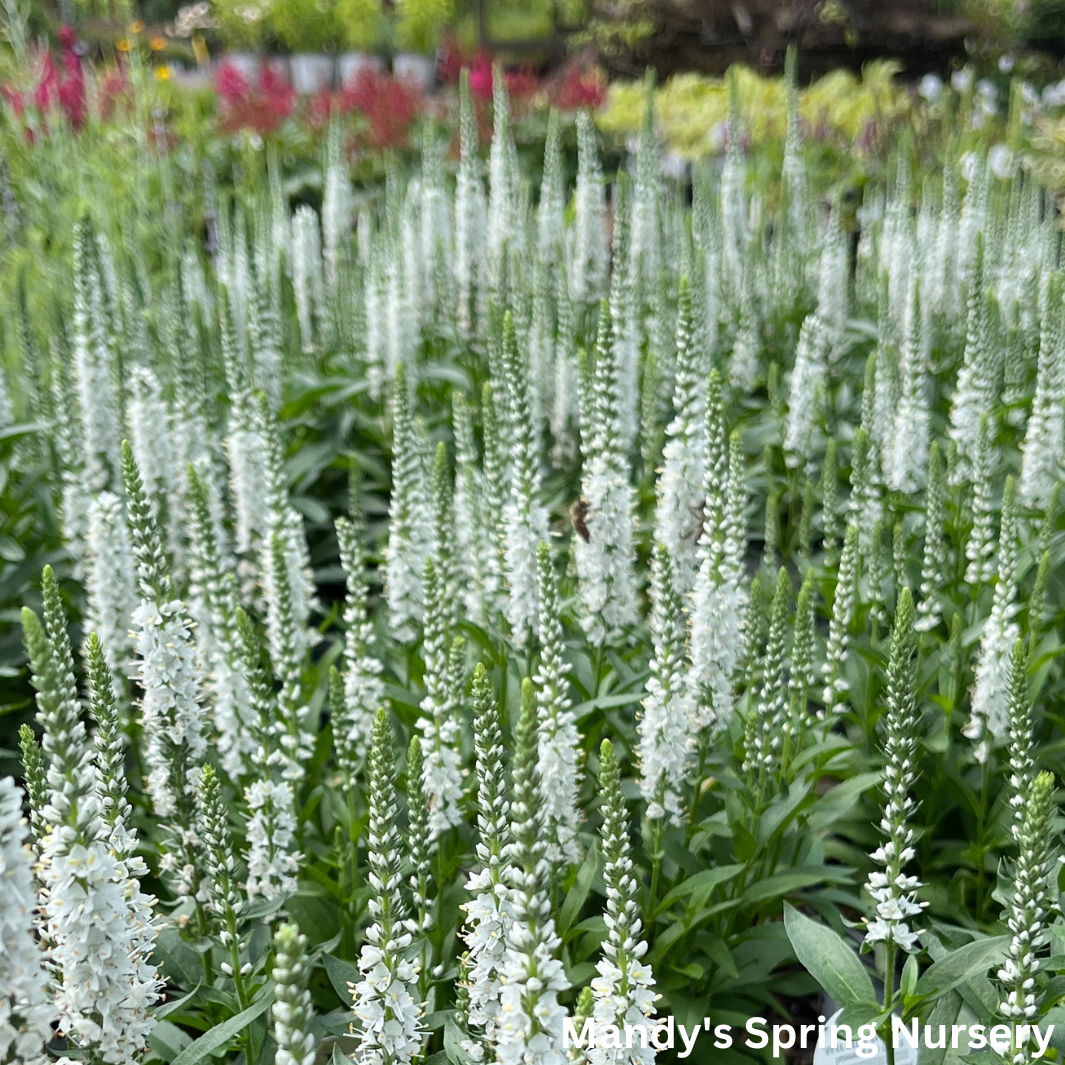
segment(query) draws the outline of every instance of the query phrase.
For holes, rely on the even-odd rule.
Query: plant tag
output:
[[[817,1047],[814,1052],[813,1065],[887,1065],[888,1060],[886,1048],[883,1041],[878,1037],[859,1046],[860,1038],[857,1026],[850,1026],[852,1035],[850,1048],[846,1044],[846,1025],[838,1035],[836,1048],[831,1046],[831,1038],[832,1026],[838,1023],[842,1009],[831,1016],[825,1025],[824,1047]],[[901,1045],[895,1048],[894,1059],[895,1065],[917,1065],[918,1051],[904,1039],[900,1039]],[[875,1053],[870,1053],[870,1046],[875,1046]]]

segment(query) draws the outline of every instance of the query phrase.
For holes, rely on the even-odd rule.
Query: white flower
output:
[[[144,736],[144,756],[149,771],[148,786],[156,813],[165,818],[173,814],[181,785],[187,794],[195,795],[196,780],[174,781],[174,750],[181,749],[190,766],[201,761],[207,749],[198,656],[192,637],[190,622],[179,599],[160,602],[142,602],[134,611],[132,619],[137,657],[135,676],[142,690],[141,720]]]
[[[1009,147],[1001,143],[997,143],[989,150],[987,161],[989,170],[998,180],[1006,180],[1012,178],[1015,170],[1014,154]]]
[[[116,672],[127,674],[131,671],[132,645],[130,634],[133,613],[138,601],[134,561],[131,549],[122,501],[112,492],[101,492],[94,497],[89,505],[89,524],[87,537],[86,580],[92,624],[102,643],[108,664]]]
[[[918,84],[918,91],[919,95],[931,104],[937,103],[941,97],[943,89],[943,81],[939,76],[933,73],[928,73],[921,78]]]
[[[246,831],[249,847],[246,891],[249,897],[260,896],[268,900],[293,895],[297,889],[296,875],[299,869],[299,854],[292,852],[296,825],[293,813],[294,799],[291,785],[286,781],[256,780],[245,790],[245,799],[251,812]]]
[[[12,777],[0,778],[0,1060],[22,1062],[26,1065],[46,1065],[48,1058],[43,1047],[52,1039],[51,1023],[56,1015],[48,993],[48,979],[44,966],[44,956],[34,934],[35,888],[31,871],[32,853],[25,843],[27,828],[21,809],[22,797]]]

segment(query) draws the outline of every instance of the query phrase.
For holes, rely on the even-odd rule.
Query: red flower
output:
[[[273,132],[294,110],[296,93],[278,71],[266,64],[261,68],[257,85],[253,87],[236,67],[227,63],[218,70],[216,84],[220,99],[221,125],[227,131],[247,129],[263,134]]]
[[[422,109],[424,101],[418,88],[409,82],[379,73],[371,68],[363,68],[336,96],[332,102],[340,114],[348,114],[355,110],[364,116],[368,123],[367,139],[371,148],[398,147],[406,143],[409,126]]]
[[[243,97],[249,90],[248,84],[242,72],[233,63],[225,62],[218,70],[216,76],[216,88],[219,94],[228,100],[234,101]]]
[[[493,91],[493,73],[491,57],[482,52],[477,55],[469,69],[469,84],[471,93],[476,100],[487,101],[492,99]]]
[[[11,106],[16,115],[20,117],[24,114],[25,104],[22,94],[18,90],[11,86],[7,85],[0,86],[0,91]]]
[[[556,98],[556,105],[560,110],[599,109],[606,96],[605,80],[597,69],[582,69],[578,64],[571,64],[567,69]]]
[[[58,73],[54,61],[50,52],[45,52],[43,56],[40,80],[34,94],[34,103],[41,112],[48,112],[58,100]]]
[[[65,75],[58,88],[58,99],[72,126],[76,129],[80,128],[84,121],[86,113],[86,97],[84,77],[81,62],[76,50],[76,34],[70,26],[63,26],[58,33],[62,49],[62,59]]]

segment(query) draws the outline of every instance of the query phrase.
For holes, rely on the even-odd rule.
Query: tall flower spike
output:
[[[991,748],[1006,741],[1009,726],[1010,654],[1020,631],[1014,617],[1017,611],[1016,597],[1018,547],[1016,523],[1015,482],[1012,476],[1006,480],[999,532],[998,580],[995,586],[991,611],[983,630],[971,699],[971,719],[962,732],[976,743],[975,757],[982,763],[989,757]]]
[[[611,340],[611,317],[607,301],[601,301],[594,365],[591,369],[589,400],[582,404],[581,431],[583,508],[587,537],[575,538],[574,547],[584,613],[581,620],[590,641],[597,646],[618,639],[622,632],[637,621],[635,576],[633,566],[633,515],[634,495],[630,482],[630,467],[624,443],[618,388],[620,369],[617,359],[618,345]]]
[[[197,622],[196,637],[209,669],[207,681],[213,695],[213,715],[223,767],[230,778],[237,781],[247,770],[247,763],[254,745],[246,715],[247,683],[242,666],[237,635],[234,629],[238,595],[231,559],[227,558],[217,513],[221,503],[212,483],[210,466],[188,466],[189,549],[188,556],[190,609]]]
[[[272,691],[262,664],[262,650],[258,633],[244,611],[238,607],[236,618],[243,667],[248,680],[249,705],[256,748],[252,756],[258,779],[253,780],[245,789],[245,797],[250,813],[246,834],[249,845],[246,892],[249,897],[261,896],[269,900],[295,893],[299,858],[294,842],[296,824],[294,815],[295,801],[292,785],[280,775],[285,760],[274,739],[276,710]]]
[[[826,710],[842,712],[846,709],[843,699],[849,688],[844,674],[856,599],[856,583],[858,563],[858,532],[855,526],[849,522],[844,539],[844,545],[837,573],[837,579],[832,607],[825,661],[822,670],[826,683],[823,695],[823,700]]]
[[[811,567],[807,572],[802,584],[797,601],[793,644],[791,653],[790,682],[792,697],[792,732],[797,733],[809,723],[808,712],[809,701],[816,689],[818,673],[814,659],[816,644],[816,589],[814,571]]]
[[[1057,466],[1065,446],[1065,326],[1063,322],[1063,287],[1065,279],[1060,271],[1053,271],[1048,283],[1040,338],[1036,387],[1022,449],[1022,464],[1018,490],[1021,501],[1028,506],[1045,507],[1057,477]]]
[[[455,565],[459,596],[467,615],[477,621],[486,621],[486,588],[488,580],[489,555],[495,545],[492,531],[485,526],[484,507],[485,498],[483,477],[478,466],[478,453],[474,433],[472,410],[464,392],[456,389],[452,393],[453,425],[456,453],[456,476],[453,502]]]
[[[423,714],[418,723],[425,744],[425,755],[423,783],[430,812],[429,821],[430,839],[435,843],[440,835],[461,822],[462,768],[458,747],[460,738],[458,711],[449,683],[448,671],[447,624],[443,591],[433,559],[428,557],[425,563],[422,581],[426,596],[423,646],[426,694],[420,705]]]
[[[505,428],[509,435],[512,460],[509,493],[503,508],[503,529],[505,573],[507,588],[505,611],[514,645],[523,647],[534,632],[538,607],[536,565],[537,545],[548,536],[547,512],[540,499],[540,458],[537,452],[537,437],[531,419],[525,370],[513,316],[509,309],[504,316],[502,330],[502,358],[507,394],[507,416]]]
[[[933,441],[930,450],[928,485],[926,493],[924,541],[923,550],[917,630],[928,631],[937,625],[941,616],[941,606],[939,600],[939,590],[945,580],[949,549],[944,534],[946,495],[946,471],[937,440]]]
[[[458,591],[456,575],[454,514],[453,507],[453,493],[446,445],[440,440],[434,453],[430,481],[430,491],[432,507],[432,532],[431,555],[435,564],[441,587],[442,600],[448,624],[453,624],[458,618]]]
[[[145,743],[144,757],[148,767],[148,787],[156,814],[168,822],[170,840],[163,868],[173,876],[178,894],[195,894],[195,869],[193,821],[199,769],[206,752],[201,675],[189,617],[182,602],[174,597],[157,527],[128,443],[123,443],[123,468],[133,552],[137,562],[141,601],[133,616],[137,659],[134,677],[141,686],[141,721]]]
[[[1046,925],[1052,888],[1048,882],[1053,854],[1051,820],[1054,810],[1054,779],[1052,774],[1044,771],[1035,778],[1027,799],[1018,841],[1019,851],[1005,915],[1011,938],[1007,959],[997,975],[1007,995],[999,1005],[999,1011],[1012,1025],[1027,1026],[1036,1020],[1041,1000],[1034,981],[1041,966],[1038,953],[1047,940]],[[1007,1058],[1011,1065],[1026,1065],[1037,1057],[1029,1049],[1030,1033]]]
[[[239,930],[239,922],[245,907],[245,899],[238,877],[237,856],[227,821],[227,809],[220,782],[211,765],[204,768],[200,783],[198,824],[208,872],[207,907],[218,927],[220,943],[228,950],[228,960],[221,963],[222,972],[233,979],[238,1003],[241,1009],[246,1009],[250,999],[250,989],[246,980],[252,969],[251,962],[241,963],[242,942]]]
[[[413,913],[406,925],[418,944],[420,964],[419,992],[424,1000],[431,969],[432,947],[427,937],[434,924],[430,894],[432,886],[432,851],[429,827],[429,805],[423,782],[423,763],[421,743],[418,736],[413,736],[408,748],[407,763],[407,801],[408,809],[407,848],[411,869],[409,882]]]
[[[117,449],[120,433],[117,401],[114,387],[115,369],[100,275],[95,254],[95,240],[89,220],[83,217],[76,226],[74,244],[73,313],[72,327],[74,383],[83,436],[85,471],[90,487],[97,490],[106,488],[116,480],[121,467],[121,459]]]
[[[25,844],[27,829],[23,818],[21,793],[11,776],[0,779],[0,878],[0,1059],[32,1065],[45,1065],[50,1059],[44,1048],[52,1039],[51,1023],[56,1015],[49,994],[43,954],[35,934],[35,887],[31,870],[32,852]]]
[[[920,914],[926,903],[915,902],[915,895],[921,884],[917,878],[905,875],[902,870],[915,856],[913,845],[915,834],[910,825],[917,806],[911,795],[917,773],[916,766],[919,715],[916,702],[917,667],[913,626],[914,615],[912,599],[907,588],[900,595],[892,634],[883,719],[884,785],[884,806],[880,828],[885,840],[871,857],[882,870],[871,872],[865,887],[875,903],[875,917],[867,923],[865,942],[866,947],[878,942],[892,943],[909,954],[918,949],[917,934],[910,926],[910,920]]]
[[[772,612],[766,650],[762,665],[762,679],[755,710],[757,723],[752,750],[745,750],[744,771],[756,780],[759,790],[763,791],[767,777],[771,776],[785,752],[789,753],[789,743],[792,723],[788,715],[785,668],[788,611],[791,589],[786,569],[782,567],[779,571],[772,604]]]
[[[418,997],[419,966],[408,958],[413,938],[405,928],[409,916],[401,890],[400,859],[401,848],[396,825],[395,755],[392,726],[385,708],[379,708],[375,718],[369,765],[369,800],[368,855],[372,893],[368,906],[372,918],[358,963],[363,978],[352,987],[360,1040],[356,1060],[367,1065],[408,1065],[421,1053],[425,1036],[421,1025],[422,1005]]]
[[[724,421],[720,377],[715,368],[710,375],[706,414],[702,528],[699,540],[700,567],[691,598],[690,643],[692,689],[695,694],[695,718],[698,729],[717,733],[728,725],[733,709],[733,678],[743,647],[743,625],[745,598],[736,564],[740,545],[736,494],[732,481],[740,476],[737,467],[739,456],[734,448],[731,463],[728,433]]]
[[[48,784],[40,746],[29,724],[23,724],[19,730],[20,751],[34,843],[39,845],[48,831],[48,826],[44,816],[44,810],[48,800]]]
[[[679,287],[676,333],[676,366],[673,404],[675,415],[667,429],[662,468],[658,478],[655,517],[655,539],[666,547],[672,560],[675,582],[682,598],[691,591],[699,565],[698,542],[701,531],[699,516],[703,495],[703,475],[705,416],[705,357],[693,332],[690,293],[687,278],[682,276]]]
[[[972,457],[974,475],[972,503],[973,523],[969,538],[966,544],[966,557],[969,562],[965,575],[966,582],[974,587],[989,580],[994,572],[993,560],[995,547],[992,530],[993,514],[993,494],[997,461],[997,450],[993,442],[994,425],[989,415],[985,414],[980,417],[979,431]]]
[[[385,596],[388,602],[390,623],[396,639],[405,642],[412,640],[422,616],[422,571],[430,546],[430,517],[426,502],[426,473],[418,444],[411,412],[405,372],[402,366],[397,369],[393,385],[392,408],[393,445],[392,450],[392,490],[390,499],[388,540],[385,552]]]
[[[1035,739],[1033,733],[1032,709],[1027,666],[1027,658],[1023,639],[1019,638],[1014,642],[1010,662],[1009,714],[1009,742],[1008,751],[1009,773],[1009,804],[1013,814],[1013,823],[1011,831],[1015,839],[1019,838],[1026,808],[1029,801],[1031,785],[1035,775],[1034,758]]]
[[[133,612],[138,602],[135,568],[122,501],[116,494],[104,491],[95,495],[89,505],[87,541],[86,583],[89,601],[89,619],[94,629],[100,633],[109,666],[117,672],[127,675],[132,669],[133,648],[130,633]]]
[[[108,1065],[133,1065],[145,1048],[154,1022],[148,1013],[161,985],[149,960],[155,943],[151,898],[141,893],[135,870],[110,849],[97,802],[92,750],[80,714],[73,677],[73,664],[58,588],[48,567],[44,579],[45,627],[29,609],[24,609],[22,619],[37,698],[51,797],[42,814],[49,828],[44,838],[38,876],[44,887],[43,930],[58,977],[55,1000],[60,1032],[80,1048],[95,1049]],[[85,987],[94,989],[91,998],[85,998]]]
[[[692,706],[686,683],[686,623],[682,597],[676,585],[672,560],[668,549],[662,542],[656,542],[652,558],[651,611],[650,625],[654,651],[638,726],[641,792],[647,805],[647,816],[651,819],[667,818],[679,826],[684,815],[685,791],[695,741],[692,731]]]
[[[533,679],[537,687],[539,745],[538,767],[543,795],[549,861],[564,865],[579,860],[579,851],[576,836],[581,817],[578,802],[581,778],[579,766],[580,739],[570,697],[568,677],[570,666],[564,659],[564,634],[561,618],[561,605],[551,548],[545,541],[540,543],[537,554],[539,597],[538,633],[540,646],[540,662]]]
[[[510,483],[505,442],[506,430],[499,411],[495,393],[490,383],[485,382],[481,395],[481,409],[484,446],[482,469],[483,500],[482,525],[486,541],[485,560],[485,614],[492,619],[506,612],[506,600],[504,587],[506,568],[507,526],[503,516],[490,504],[494,501],[507,500],[510,492]]]
[[[574,205],[575,214],[570,265],[570,289],[573,299],[578,303],[595,301],[601,296],[609,257],[604,221],[605,201],[602,170],[600,165],[594,124],[590,113],[583,109],[576,114],[578,159]]]
[[[460,158],[455,187],[455,274],[458,292],[458,322],[460,334],[467,339],[473,334],[477,293],[484,241],[485,205],[478,155],[476,115],[469,88],[469,72],[464,69],[460,76],[460,111],[459,122]]]
[[[649,946],[641,936],[639,884],[632,859],[626,811],[616,753],[610,740],[603,740],[600,754],[600,788],[603,816],[602,838],[604,859],[603,879],[606,890],[606,914],[607,937],[602,946],[603,956],[596,965],[598,975],[592,980],[593,1008],[592,1015],[597,1026],[613,1025],[623,1032],[629,1026],[641,1025],[646,1029],[655,1010],[654,978],[650,967],[643,960]],[[589,1062],[593,1065],[642,1065],[655,1061],[655,1050],[636,1039],[632,1048],[625,1051],[596,1047],[589,1049]]]
[[[97,725],[95,737],[96,795],[101,817],[107,827],[109,844],[120,859],[136,866],[139,861],[132,858],[136,845],[136,835],[131,823],[133,809],[126,797],[127,779],[125,760],[125,742],[112,675],[108,667],[102,646],[96,633],[90,633],[86,642],[86,656],[89,681],[89,710]],[[146,875],[147,869],[138,869],[138,875]]]
[[[344,654],[344,685],[343,718],[332,722],[339,758],[349,773],[367,756],[374,714],[383,701],[384,687],[381,675],[384,667],[377,655],[377,641],[368,609],[368,581],[366,573],[365,536],[364,520],[357,499],[357,489],[353,484],[351,491],[353,499],[350,518],[339,517],[335,523],[341,561],[345,575],[347,597],[343,616],[346,627]]]
[[[302,678],[303,664],[302,643],[298,635],[288,576],[288,562],[281,536],[276,533],[270,538],[270,551],[265,571],[269,618],[271,622],[271,653],[280,687],[277,698],[279,723],[278,741],[287,761],[283,774],[286,779],[298,782],[304,778],[306,764],[313,753],[317,729],[313,711],[304,696]]]
[[[505,858],[509,837],[507,789],[500,712],[490,678],[482,663],[478,663],[474,670],[472,688],[477,786],[477,824],[476,865],[466,881],[466,890],[472,899],[463,905],[466,917],[462,935],[468,949],[464,987],[468,998],[467,1015],[471,1029],[480,1034],[490,1048],[497,1042],[500,1016],[501,973],[506,956],[506,936],[513,913],[504,880]],[[476,1053],[480,1044],[474,1044],[470,1053]]]
[[[506,957],[502,974],[501,1010],[496,1051],[500,1065],[564,1065],[567,1059],[562,1047],[564,1008],[556,998],[568,986],[563,966],[556,956],[561,945],[551,913],[547,889],[549,876],[541,803],[541,789],[537,767],[538,749],[536,701],[532,683],[526,678],[522,685],[522,707],[515,735],[511,816],[511,837],[506,874],[513,917],[506,935]]]
[[[274,989],[274,1001],[271,1009],[274,1022],[274,1037],[277,1044],[274,1061],[276,1065],[314,1065],[318,1041],[313,1031],[314,1011],[308,985],[313,967],[308,951],[307,937],[299,932],[298,926],[292,923],[279,925],[274,937],[274,961],[271,973]]]

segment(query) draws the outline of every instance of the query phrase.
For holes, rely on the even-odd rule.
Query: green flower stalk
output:
[[[22,724],[19,731],[19,737],[24,779],[30,815],[30,822],[34,844],[39,847],[48,830],[47,822],[44,818],[44,809],[48,801],[48,785],[40,746],[29,724]]]
[[[596,965],[598,975],[591,982],[593,1001],[592,1015],[598,1024],[614,1025],[624,1032],[626,1025],[647,1025],[655,1010],[654,978],[650,966],[643,961],[649,946],[642,936],[638,881],[631,855],[627,814],[622,794],[619,767],[614,747],[609,740],[603,740],[600,753],[600,791],[602,804],[603,878],[607,898],[605,920],[608,934],[602,946],[603,956]],[[634,1040],[635,1046],[626,1052],[603,1048],[592,1048],[588,1054],[591,1065],[640,1065],[654,1061],[654,1048],[642,1047]]]
[[[167,824],[169,840],[162,868],[172,876],[178,894],[195,896],[197,879],[193,825],[199,772],[206,750],[202,681],[191,623],[184,603],[173,595],[168,567],[155,518],[129,444],[124,442],[122,454],[131,539],[137,566],[141,601],[133,615],[137,661],[134,675],[142,690],[140,710],[144,741],[144,757],[149,771],[147,784],[156,814]]]
[[[76,1046],[112,1065],[133,1065],[145,1049],[154,1022],[148,1013],[162,986],[149,959],[155,947],[154,900],[140,891],[138,863],[127,863],[109,847],[106,822],[100,815],[94,754],[81,715],[74,678],[73,661],[58,585],[49,566],[43,578],[44,626],[33,612],[24,608],[22,618],[47,763],[46,778],[50,794],[41,814],[45,827],[37,875],[43,887],[42,937],[48,944],[56,974],[55,1007],[59,1017],[59,1032]]]
[[[460,77],[460,102],[459,127],[460,157],[455,189],[455,258],[454,267],[457,286],[458,320],[460,335],[467,340],[473,335],[483,250],[486,207],[478,151],[477,121],[469,86],[468,70],[462,70]]]
[[[389,509],[389,530],[385,556],[385,596],[388,602],[390,625],[397,640],[407,642],[415,637],[422,615],[422,570],[431,546],[431,514],[427,504],[427,480],[411,411],[405,370],[399,366],[393,383],[392,404],[393,445],[392,450],[392,490]]]
[[[792,728],[792,721],[788,713],[788,702],[786,684],[786,641],[791,589],[787,571],[782,567],[779,572],[773,599],[769,632],[765,655],[762,664],[762,678],[755,711],[757,723],[751,748],[745,749],[743,768],[749,780],[756,781],[759,793],[764,793],[766,783],[776,772],[774,768],[789,751]]]
[[[522,707],[516,731],[510,814],[512,844],[508,846],[506,875],[507,899],[514,913],[505,934],[506,955],[502,965],[497,1057],[502,1064],[536,1061],[542,1065],[563,1065],[566,1059],[562,1046],[564,1009],[556,998],[568,987],[563,966],[557,955],[561,945],[549,903],[550,864],[547,859],[541,800],[542,794],[538,771],[537,711],[533,686],[527,678],[522,685]]]
[[[917,773],[916,760],[919,715],[916,700],[917,669],[913,603],[908,589],[903,589],[896,612],[890,648],[883,719],[884,785],[884,805],[880,828],[885,841],[871,856],[881,869],[870,874],[865,888],[875,903],[875,916],[866,922],[865,949],[878,941],[886,944],[886,973],[885,1010],[891,1010],[895,991],[895,961],[898,949],[911,954],[918,949],[917,933],[909,924],[927,904],[914,901],[921,884],[917,877],[904,875],[903,869],[915,856],[914,843],[916,836],[911,824],[917,807],[912,793]]]
[[[420,957],[419,989],[423,1000],[427,997],[428,983],[431,973],[432,948],[428,938],[434,922],[431,894],[433,880],[431,864],[433,850],[429,827],[429,800],[423,785],[423,760],[420,738],[414,735],[408,748],[407,763],[407,800],[408,810],[407,847],[411,868],[409,882],[413,914],[405,924],[419,945]]]
[[[369,583],[366,570],[365,526],[362,512],[357,503],[357,491],[353,485],[351,492],[353,499],[350,518],[337,517],[336,530],[341,562],[344,570],[347,594],[344,611],[345,634],[342,712],[333,719],[334,737],[339,758],[346,772],[353,777],[356,766],[367,757],[374,714],[383,699],[382,663],[377,654],[377,640],[369,612]]]
[[[1002,745],[1007,738],[1009,697],[1009,662],[1014,643],[1020,634],[1019,626],[1014,618],[1017,611],[1016,594],[1018,553],[1015,482],[1011,475],[1006,481],[999,533],[998,580],[995,586],[991,612],[984,626],[976,668],[971,700],[971,717],[962,733],[976,743],[975,755],[980,764],[988,760],[992,746]]]
[[[480,622],[487,621],[487,584],[491,567],[490,556],[495,547],[495,536],[486,521],[484,479],[478,465],[478,451],[474,435],[473,414],[468,400],[463,392],[456,390],[452,393],[453,429],[456,451],[456,474],[453,504],[455,565],[458,594],[468,616]]]
[[[579,860],[577,833],[581,818],[578,804],[581,779],[580,766],[580,738],[572,708],[568,676],[572,668],[564,659],[564,633],[561,618],[561,604],[551,548],[545,541],[540,543],[537,554],[539,597],[538,633],[540,648],[540,661],[534,676],[538,709],[538,770],[543,791],[545,826],[548,837],[548,860],[563,866]]]
[[[127,798],[126,746],[113,679],[97,634],[90,633],[86,642],[86,660],[89,682],[89,712],[97,727],[95,735],[96,793],[101,817],[107,827],[109,844],[121,861],[126,861],[132,868],[138,866],[137,875],[146,875],[147,870],[133,855],[137,845],[137,835],[131,823],[133,809]]]
[[[1040,997],[1036,987],[1036,977],[1041,967],[1038,953],[1045,943],[1051,887],[1048,881],[1053,854],[1050,825],[1053,808],[1054,779],[1051,773],[1044,772],[1036,776],[1028,794],[1018,839],[1019,854],[1014,868],[1010,896],[1004,915],[1011,939],[1007,960],[997,974],[1006,996],[999,1005],[999,1013],[1014,1026],[1033,1024],[1039,1011]],[[1033,1059],[1029,1039],[1006,1058],[1013,1065],[1023,1065]]]
[[[675,414],[667,429],[662,468],[658,476],[655,515],[655,539],[666,547],[673,562],[674,578],[683,597],[693,588],[699,564],[698,549],[702,531],[699,515],[702,508],[705,417],[705,357],[693,334],[691,296],[687,278],[682,276],[679,287],[676,333],[676,370],[673,403]]]
[[[190,608],[197,620],[196,637],[210,670],[207,681],[213,695],[213,715],[223,767],[231,780],[238,780],[246,773],[254,744],[246,716],[248,702],[247,681],[243,671],[237,635],[234,629],[238,598],[235,575],[222,538],[223,532],[217,519],[220,502],[214,489],[210,467],[205,464],[188,466],[189,568]]]
[[[980,416],[979,430],[973,452],[973,487],[972,502],[973,524],[966,544],[965,553],[969,563],[965,575],[966,582],[975,587],[989,581],[994,574],[993,501],[992,497],[997,466],[997,451],[993,442],[993,423],[990,415],[984,414]]]
[[[826,682],[822,698],[827,711],[843,712],[845,708],[843,700],[848,690],[845,674],[846,657],[850,639],[850,627],[853,620],[857,588],[858,546],[858,530],[852,523],[848,523],[844,539],[844,545],[840,560],[830,622],[825,661],[821,669]]]
[[[360,1027],[357,1060],[387,1065],[407,1065],[420,1055],[424,1042],[418,964],[408,958],[414,936],[406,930],[409,914],[401,890],[401,848],[396,823],[395,759],[392,727],[386,711],[380,707],[376,714],[369,763],[369,818],[368,837],[371,895],[368,905],[372,920],[358,962],[363,979],[351,987],[354,999],[354,1012]]]
[[[473,898],[462,906],[467,916],[462,935],[467,945],[464,986],[467,1000],[466,1016],[471,1029],[482,1034],[486,1045],[495,1046],[500,1018],[501,969],[505,958],[506,933],[514,912],[508,901],[504,874],[510,833],[504,748],[499,708],[487,670],[479,662],[474,670],[472,688],[477,786],[477,822],[476,867],[466,880],[466,890]]]
[[[251,989],[246,981],[252,971],[252,962],[241,962],[242,937],[239,926],[246,902],[239,880],[237,853],[227,819],[227,808],[219,779],[212,766],[206,765],[201,776],[198,809],[198,827],[205,858],[207,907],[215,922],[220,942],[228,954],[228,960],[221,963],[222,972],[233,979],[238,1003],[241,1011],[249,1006]],[[246,1029],[242,1036],[246,1053],[252,1053],[250,1034]]]
[[[420,705],[422,713],[418,723],[425,749],[423,784],[429,811],[429,838],[435,845],[440,835],[462,821],[460,803],[463,792],[463,774],[459,752],[460,732],[457,700],[449,682],[448,659],[448,631],[445,604],[437,567],[431,557],[425,561],[422,583],[426,595],[423,646],[426,694]]]
[[[941,617],[941,606],[938,594],[945,580],[949,556],[949,546],[944,535],[947,490],[945,465],[938,442],[933,441],[930,448],[928,482],[925,501],[925,526],[920,588],[920,598],[916,627],[918,631],[929,631],[938,624]]]
[[[1023,640],[1018,638],[1014,643],[1009,666],[1009,695],[1008,800],[1013,816],[1011,832],[1015,839],[1019,839],[1035,773],[1034,762],[1035,741],[1033,733],[1032,710],[1028,676],[1027,659]]]
[[[307,937],[300,933],[297,924],[287,923],[279,925],[274,937],[274,961],[271,976],[274,986],[274,1001],[271,1008],[274,1024],[274,1038],[277,1045],[274,1061],[276,1065],[313,1065],[317,1050],[317,1039],[312,1030],[314,1011],[308,985],[313,966],[309,957]]]
[[[245,788],[244,795],[250,814],[246,833],[248,845],[246,893],[251,899],[259,896],[270,900],[295,894],[300,857],[295,841],[297,824],[295,814],[296,802],[292,784],[283,776],[287,760],[280,749],[276,736],[280,726],[274,697],[262,661],[261,641],[251,621],[243,610],[238,608],[236,617],[243,666],[249,687],[249,706],[256,748],[252,756],[256,778]]]
[[[504,571],[507,591],[504,609],[514,645],[524,647],[535,631],[538,607],[536,552],[539,543],[548,538],[547,512],[540,499],[540,461],[526,384],[526,370],[512,313],[507,310],[502,323],[502,365],[507,394],[505,425],[498,427],[507,433],[512,461],[509,487],[503,508]],[[494,446],[502,446],[504,441],[498,438]]]

